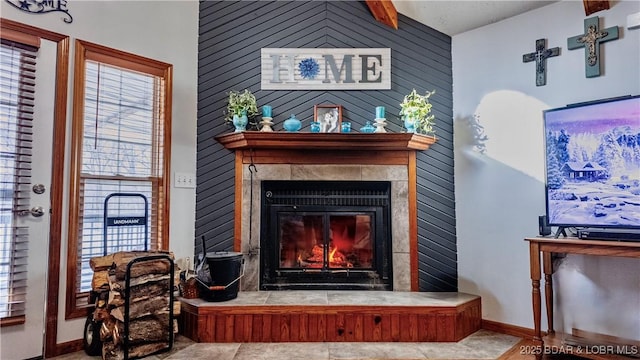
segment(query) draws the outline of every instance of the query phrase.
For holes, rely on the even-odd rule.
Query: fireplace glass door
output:
[[[390,182],[295,181],[262,181],[261,200],[260,265],[260,289],[268,290],[392,290],[391,226],[390,221]]]
[[[280,269],[372,269],[374,260],[374,240],[375,218],[373,213],[314,213],[280,212],[278,216],[279,236],[279,259]]]

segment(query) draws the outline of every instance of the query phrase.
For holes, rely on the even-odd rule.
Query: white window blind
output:
[[[94,61],[86,60],[85,73],[84,110],[82,156],[80,187],[80,218],[78,250],[78,292],[85,292],[91,289],[92,271],[88,265],[91,257],[103,255],[106,241],[107,253],[132,250],[144,250],[146,241],[149,249],[159,249],[162,202],[163,151],[164,125],[164,78]],[[147,198],[148,226],[108,226],[105,239],[104,208],[105,197],[115,193],[140,194]],[[143,216],[145,212],[144,203],[135,197],[115,197],[109,201],[108,216]]]
[[[32,143],[32,127],[35,85],[35,71],[37,48],[5,40],[2,40],[0,51],[0,256],[0,319],[24,315],[27,286],[27,256],[29,235],[27,227],[18,225],[18,217],[28,213],[29,209]]]

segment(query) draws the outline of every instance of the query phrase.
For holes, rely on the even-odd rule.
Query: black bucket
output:
[[[227,301],[237,297],[239,289],[240,278],[244,275],[241,271],[243,263],[243,253],[222,251],[223,252],[210,252],[206,254],[206,258],[209,268],[210,275],[212,280],[208,287],[199,281],[200,291],[200,297],[206,301],[215,302]]]

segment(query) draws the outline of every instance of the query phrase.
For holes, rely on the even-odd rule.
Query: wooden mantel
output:
[[[270,149],[289,150],[312,149],[339,150],[352,150],[356,151],[365,150],[387,151],[408,150],[415,150],[419,151],[426,150],[436,142],[436,137],[410,133],[318,133],[292,132],[268,132],[248,131],[246,132],[230,133],[217,136],[215,139],[228,149],[233,150],[256,149]]]

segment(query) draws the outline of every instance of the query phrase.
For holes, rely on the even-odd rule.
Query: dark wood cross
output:
[[[525,54],[523,56],[523,62],[528,62],[535,61],[536,65],[536,86],[544,86],[546,83],[546,59],[550,57],[554,57],[559,55],[560,51],[559,47],[552,48],[550,49],[546,49],[546,39],[537,39],[536,42],[536,51],[531,53]]]
[[[585,47],[585,70],[587,78],[600,76],[600,43],[618,39],[618,26],[614,26],[603,30],[599,30],[599,17],[597,16],[584,20],[584,25],[585,33],[583,34],[568,38],[568,49],[573,50],[581,47]]]

